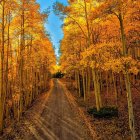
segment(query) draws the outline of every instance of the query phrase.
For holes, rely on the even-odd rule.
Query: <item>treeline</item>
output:
[[[118,95],[124,91],[124,87],[126,90],[128,106],[129,123],[131,139],[135,140],[135,129],[133,108],[131,88],[131,84],[135,85],[135,84],[139,82],[140,76],[139,70],[140,64],[139,66],[140,50],[139,45],[140,27],[139,23],[140,19],[140,4],[138,0],[106,0],[102,1],[86,0],[69,0],[69,6],[65,7],[60,3],[56,3],[56,13],[65,15],[65,20],[63,29],[64,33],[64,38],[61,43],[61,65],[63,70],[68,77],[75,77],[76,84],[79,91],[79,97],[83,96],[85,102],[87,101],[90,94],[90,87],[94,86],[94,93],[96,101],[96,107],[99,112],[104,105],[102,101],[101,94],[105,96],[105,95],[110,93],[110,91],[115,94],[109,94],[115,97],[115,102],[116,108],[118,105]]]
[[[1,29],[0,36],[0,133],[3,133],[3,128],[10,124],[11,120],[19,120],[25,110],[30,106],[32,102],[37,96],[39,94],[43,92],[47,89],[48,85],[49,76],[51,71],[52,65],[56,64],[55,63],[55,58],[54,51],[52,45],[47,36],[44,27],[44,23],[47,17],[47,15],[40,12],[40,6],[36,2],[36,0],[0,0],[0,31]]]

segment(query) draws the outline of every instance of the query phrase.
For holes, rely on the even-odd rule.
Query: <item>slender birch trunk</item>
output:
[[[132,96],[131,89],[130,78],[128,70],[128,66],[125,66],[125,73],[124,75],[126,88],[127,96],[128,107],[129,121],[129,126],[131,134],[131,140],[136,140],[135,131],[134,115],[133,109]],[[118,18],[119,18],[121,33],[122,44],[123,50],[123,56],[126,57],[127,57],[128,53],[127,54],[126,42],[124,28],[123,20],[122,15],[122,14],[120,11]]]

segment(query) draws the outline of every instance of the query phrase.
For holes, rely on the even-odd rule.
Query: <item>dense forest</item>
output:
[[[52,65],[55,65],[55,56],[53,48],[51,43],[45,31],[44,23],[48,15],[44,13],[40,13],[40,8],[39,4],[37,4],[35,0],[0,0],[0,23],[1,21],[0,28],[1,32],[0,33],[0,74],[0,133],[5,126],[9,125],[10,121],[15,120],[19,120],[25,110],[30,106],[32,102],[37,96],[37,95],[41,93],[47,89],[49,83],[47,83],[50,77],[50,73],[53,69]]]
[[[96,107],[97,111],[107,105],[102,103],[102,99],[101,95],[106,96],[113,96],[114,100],[113,105],[118,108],[118,95],[123,94],[121,93],[127,94],[129,124],[131,139],[135,139],[135,131],[134,118],[132,98],[133,94],[130,87],[134,86],[139,87],[140,74],[139,71],[140,65],[139,61],[140,55],[139,41],[140,31],[140,4],[138,0],[104,0],[100,1],[88,0],[70,0],[70,6],[64,7],[61,3],[57,3],[56,10],[59,15],[65,15],[64,25],[63,29],[64,33],[64,38],[61,43],[61,51],[62,53],[60,62],[63,69],[69,78],[75,77],[74,78],[76,82],[76,87],[79,92],[79,97],[83,96],[84,101],[88,101],[90,97],[91,92],[91,87],[94,87],[94,96],[96,103]]]

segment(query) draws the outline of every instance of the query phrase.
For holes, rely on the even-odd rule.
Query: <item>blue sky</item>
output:
[[[58,55],[59,48],[59,42],[63,37],[63,32],[61,28],[62,23],[63,25],[63,21],[61,21],[59,17],[54,14],[53,9],[52,7],[55,2],[57,1],[62,3],[66,5],[67,5],[67,0],[38,0],[36,1],[40,4],[41,8],[41,11],[43,11],[48,8],[50,7],[50,11],[51,10],[49,15],[48,20],[45,25],[47,32],[50,34],[52,42],[56,49],[55,50],[57,57],[59,54]]]

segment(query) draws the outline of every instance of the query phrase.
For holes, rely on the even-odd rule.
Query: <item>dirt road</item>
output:
[[[16,139],[27,140],[91,140],[88,130],[85,125],[84,122],[79,116],[78,112],[75,107],[71,105],[65,93],[64,87],[60,83],[58,80],[54,80],[52,88],[49,94],[40,99],[33,105],[31,109],[28,110],[25,116],[25,117],[15,129],[13,134],[9,134],[8,138],[3,138],[4,140],[9,139],[18,140]]]

